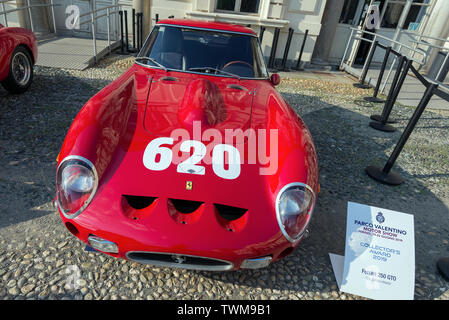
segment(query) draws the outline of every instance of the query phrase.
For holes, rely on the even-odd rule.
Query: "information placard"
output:
[[[341,280],[341,291],[373,299],[392,300],[409,300],[414,298],[415,263],[414,234],[414,224],[413,215],[351,202],[348,202],[348,207],[346,233],[346,241],[343,272]]]

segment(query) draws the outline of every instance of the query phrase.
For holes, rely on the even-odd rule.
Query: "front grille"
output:
[[[233,264],[230,262],[218,259],[187,255],[183,255],[172,253],[141,252],[139,251],[131,251],[126,254],[128,259],[137,262],[145,264],[149,264],[157,266],[179,268],[209,271],[225,271],[233,269]]]

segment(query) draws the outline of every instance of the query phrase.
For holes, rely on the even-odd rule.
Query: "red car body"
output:
[[[35,35],[29,30],[17,27],[5,27],[0,24],[0,81],[2,81],[8,77],[9,70],[11,58],[13,52],[18,46],[22,46],[26,48],[33,59],[34,64],[37,60],[38,53],[37,44]]]
[[[291,253],[300,241],[288,241],[280,228],[277,220],[275,204],[279,191],[288,184],[298,182],[308,185],[316,196],[318,192],[318,163],[312,138],[304,123],[275,89],[270,79],[242,79],[151,68],[135,63],[129,70],[94,96],[80,111],[69,130],[58,157],[58,166],[69,156],[81,157],[90,161],[95,167],[99,182],[94,198],[82,213],[72,218],[62,213],[59,201],[58,205],[61,218],[71,233],[89,245],[88,236],[93,235],[117,244],[119,251],[108,255],[154,264],[139,253],[165,253],[174,263],[161,263],[165,265],[210,270],[216,269],[208,266],[182,264],[187,259],[201,257],[225,263],[216,270],[240,269],[244,260],[269,256],[271,261],[276,261]],[[174,163],[162,171],[149,171],[142,161],[147,146],[155,139],[169,136],[173,129],[183,128],[195,137],[192,121],[201,121],[201,134],[211,127],[223,132],[227,129],[274,129],[278,134],[278,169],[270,175],[260,175],[261,164],[242,164],[238,178],[225,179],[214,173],[213,165],[200,163],[206,174],[180,173]],[[169,19],[158,23],[254,35],[252,29],[228,24]],[[182,199],[202,203],[192,214],[178,213],[170,199]],[[232,220],[223,219],[217,211],[217,204],[246,210],[242,217]],[[130,207],[126,195],[156,198],[150,205],[143,209]]]

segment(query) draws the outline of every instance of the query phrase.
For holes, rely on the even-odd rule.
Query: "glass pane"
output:
[[[403,27],[403,29],[408,29],[411,22],[412,23],[421,23],[422,20],[425,15],[428,6],[412,5],[409,12]],[[422,3],[427,3],[427,1],[420,0],[416,1]]]
[[[217,10],[223,10],[234,11],[235,7],[235,1],[237,0],[217,0]]]
[[[359,0],[345,0],[344,6],[340,17],[339,23],[349,24],[353,24],[354,19],[355,15],[358,5]]]
[[[140,56],[145,57],[150,57],[153,61],[149,60],[148,64],[155,67],[159,64],[171,69],[220,75],[225,76],[230,73],[241,77],[250,78],[266,78],[268,77],[259,45],[257,37],[224,32],[200,30],[186,28],[166,26],[155,27],[145,44]]]
[[[258,13],[259,5],[260,0],[242,0],[241,3],[241,5],[240,12],[253,13]]]
[[[403,10],[404,6],[403,4],[392,3],[387,6],[384,16],[382,20],[381,27],[386,28],[396,28]]]

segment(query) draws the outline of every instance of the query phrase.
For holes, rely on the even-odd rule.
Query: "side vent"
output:
[[[228,231],[233,232],[237,232],[243,230],[246,224],[248,215],[248,210],[243,208],[236,207],[219,204],[214,204],[216,215],[217,220],[220,225]]]

